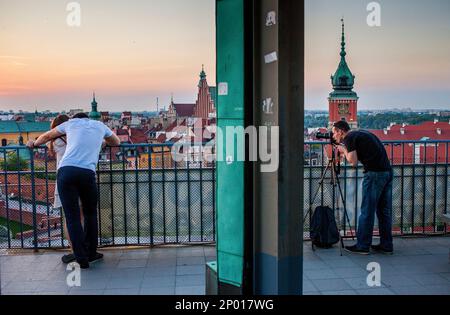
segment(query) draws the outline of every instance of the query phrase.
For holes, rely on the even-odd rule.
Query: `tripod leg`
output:
[[[303,219],[303,221],[305,221],[307,216],[312,213],[312,207],[319,192],[322,187],[323,190],[323,184],[327,172],[330,167],[330,163],[329,161],[322,175],[317,189],[314,195],[310,204],[310,206],[307,213],[306,214]]]
[[[350,231],[352,239],[354,240],[354,235],[352,230],[350,221],[347,210],[344,196],[341,188],[340,181],[338,177],[336,177],[337,184],[339,192],[343,206],[344,214],[344,216],[347,221]]]
[[[338,193],[341,193],[338,177],[337,176],[335,168],[335,166],[333,163],[332,168],[332,175],[333,193],[334,195],[335,194],[335,190],[336,184],[338,187]],[[337,227],[339,236],[339,240],[340,246],[339,245],[340,252],[340,256],[343,256],[343,249],[344,247],[343,238],[341,234],[341,224],[340,215],[339,218],[339,224],[337,224]],[[334,202],[338,203],[340,199],[335,199],[333,195],[333,209],[334,207]],[[346,210],[344,201],[343,203],[344,207],[344,211]],[[336,207],[339,212],[339,207],[340,206]],[[342,194],[341,194],[341,198],[342,198]]]

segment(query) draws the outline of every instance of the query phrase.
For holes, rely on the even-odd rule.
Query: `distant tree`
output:
[[[0,169],[4,171],[22,171],[28,169],[28,161],[18,156],[16,152],[14,152],[9,154],[8,155],[5,162],[5,160],[0,161]]]
[[[391,123],[395,123],[400,124],[405,123],[411,125],[415,125],[420,124],[427,121],[432,121],[435,119],[439,119],[440,117],[431,114],[414,112],[410,113],[393,113],[387,112],[374,115],[362,114],[358,115],[359,127],[366,129],[382,129],[388,127]]]
[[[374,114],[363,113],[358,113],[358,119],[359,127],[365,129],[376,129],[380,130],[388,127],[391,123],[415,125],[428,121],[432,121],[435,119],[448,122],[445,118],[429,113],[411,112],[402,113],[396,112],[386,112]],[[320,115],[318,116],[310,114],[305,114],[304,121],[305,128],[309,128],[328,127],[328,115]]]

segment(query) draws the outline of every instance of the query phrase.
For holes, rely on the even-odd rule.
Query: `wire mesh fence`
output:
[[[203,152],[197,148],[183,152],[178,151],[179,156],[175,159],[169,144],[148,144],[128,145],[117,147],[107,147],[101,152],[97,169],[98,207],[100,246],[145,245],[215,242],[215,194],[216,176],[214,163],[206,162],[202,157]],[[55,159],[44,146],[32,151],[24,147],[0,147],[0,248],[60,248],[68,246],[62,208],[54,208],[54,196],[56,180],[56,166]],[[384,143],[394,169],[393,192],[393,231],[395,235],[427,235],[448,233],[449,228],[441,219],[441,214],[448,213],[450,194],[449,189],[450,179],[448,167],[449,141],[428,141],[406,142],[399,141]],[[325,142],[306,142],[304,153],[304,213],[320,205],[332,206],[333,198],[337,198],[337,187],[331,183],[330,173],[326,174],[323,189],[319,189],[319,183],[331,153],[330,146]],[[341,160],[339,178],[350,222],[345,219],[342,202],[337,202],[335,212],[337,220],[345,235],[349,235],[357,229],[357,219],[361,208],[363,172],[362,167],[352,168]],[[310,214],[304,222],[304,239],[309,237]],[[317,190],[317,198],[313,201],[313,196]],[[374,233],[378,233],[376,222]]]
[[[124,145],[118,147],[107,147],[100,153],[97,171],[99,246],[144,245],[152,245],[182,243],[202,243],[215,241],[215,173],[214,164],[202,160],[200,151],[178,152],[180,156],[175,159],[172,152],[172,145],[152,144]],[[0,148],[2,166],[0,184],[0,248],[58,248],[68,246],[62,208],[54,208],[54,196],[56,185],[56,163],[47,148],[43,147],[32,151],[24,147],[11,147]]]
[[[448,213],[449,197],[448,189],[450,181],[448,169],[449,141],[389,141],[384,144],[393,168],[392,226],[394,235],[420,235],[444,234],[449,232],[449,228],[441,218],[442,214]],[[339,164],[340,173],[338,177],[342,190],[346,208],[350,223],[345,219],[344,204],[340,199],[338,187],[332,183],[330,171],[325,175],[324,186],[319,188],[319,182],[326,168],[327,163],[333,153],[330,145],[323,142],[310,142],[305,144],[304,210],[314,209],[318,206],[328,206],[333,208],[333,204],[338,225],[345,236],[349,236],[356,231],[358,223],[358,216],[361,210],[362,190],[364,171],[361,166],[355,168],[348,166],[344,158]],[[308,238],[311,214],[307,214],[304,224],[304,238]],[[378,235],[378,223],[375,219],[374,235]],[[314,196],[317,191],[317,197],[314,201]]]

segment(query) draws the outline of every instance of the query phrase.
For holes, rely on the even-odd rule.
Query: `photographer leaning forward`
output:
[[[357,241],[356,245],[344,247],[347,251],[360,254],[369,254],[370,248],[375,251],[391,254],[393,253],[392,228],[392,188],[393,172],[385,148],[379,139],[373,134],[367,131],[361,130],[355,130],[351,131],[348,123],[344,121],[339,121],[334,123],[332,131],[334,140],[339,144],[338,149],[346,158],[349,163],[356,167],[359,161],[364,165],[364,178],[362,188],[362,196],[361,213],[358,220]],[[372,235],[374,224],[374,218],[376,212],[379,224],[380,245],[372,245]]]

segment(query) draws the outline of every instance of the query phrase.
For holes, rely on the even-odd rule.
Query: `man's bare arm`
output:
[[[113,133],[110,137],[106,137],[105,140],[106,144],[110,146],[116,146],[120,145],[120,141],[119,137],[115,134]]]
[[[358,162],[357,151],[355,150],[356,151],[349,152],[347,151],[346,157],[348,161],[353,167],[357,167],[358,166]]]
[[[339,145],[338,148],[341,153],[343,153],[348,162],[354,167],[357,167],[358,165],[358,160],[357,151],[355,150],[351,152],[348,152],[347,148],[345,146],[341,145]]]
[[[27,142],[27,146],[30,148],[31,148],[42,145],[46,143],[63,135],[65,134],[59,132],[56,128],[53,129],[45,133],[40,136],[35,140],[31,140]]]

